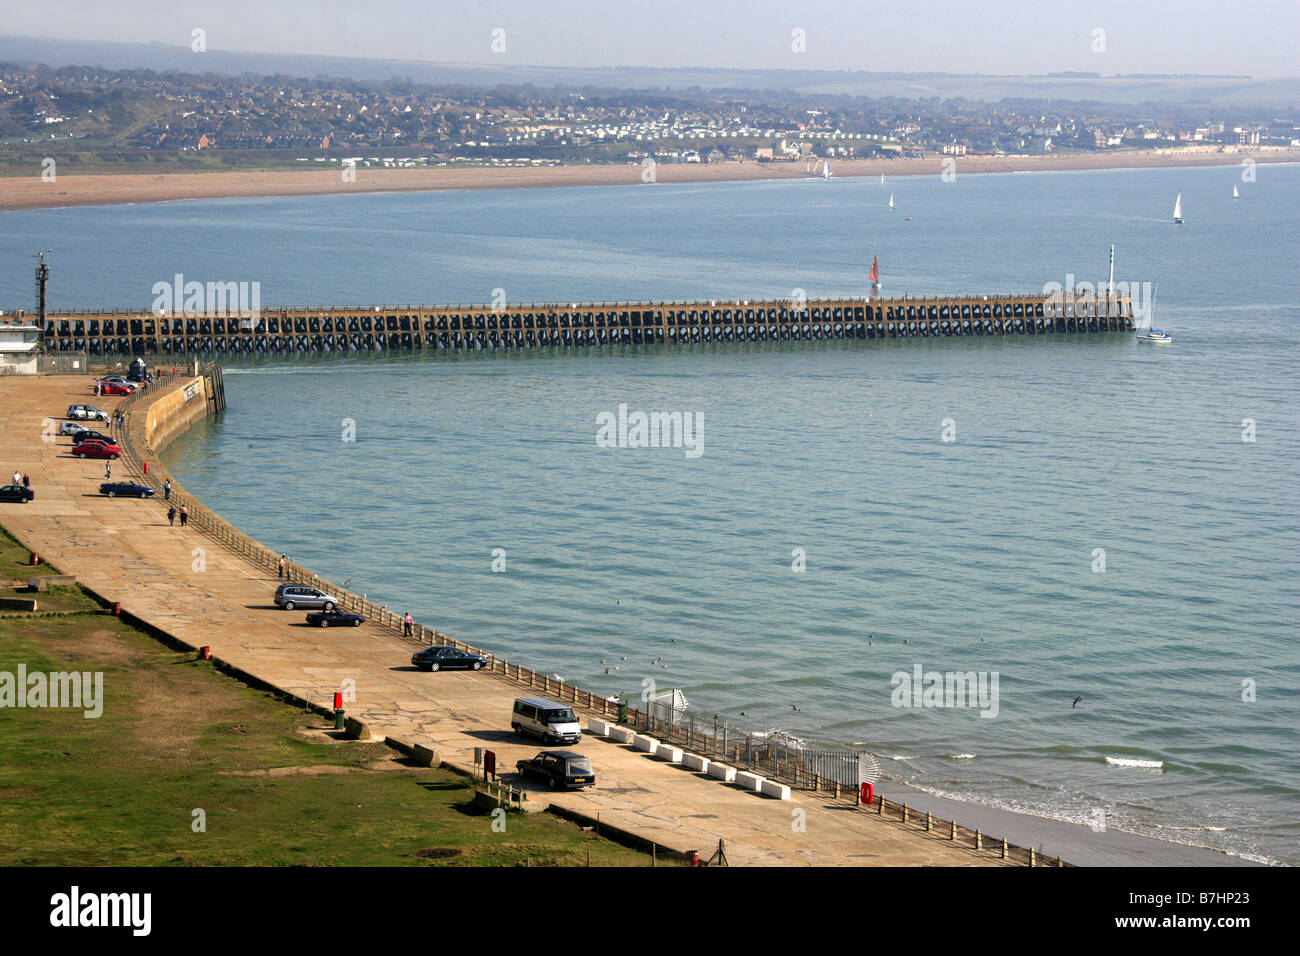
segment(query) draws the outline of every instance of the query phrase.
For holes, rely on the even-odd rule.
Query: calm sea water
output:
[[[890,776],[938,793],[1083,822],[1104,811],[1108,825],[1268,860],[1300,863],[1298,600],[1297,253],[1300,167],[1260,167],[1250,184],[1234,168],[911,178],[880,184],[861,180],[210,201],[2,214],[0,303],[28,305],[32,251],[53,248],[53,307],[149,306],[154,281],[261,281],[263,304],[489,301],[499,287],[511,301],[861,294],[874,242],[879,245],[887,293],[1033,291],[1067,276],[1104,282],[1108,243],[1118,245],[1117,279],[1159,282],[1157,322],[1176,333],[1172,347],[1143,346],[1129,337],[743,345],[411,357],[368,354],[247,363],[226,369],[230,407],[223,421],[193,429],[165,457],[186,485],[245,530],[335,580],[453,635],[599,691],[637,695],[647,677],[732,721],[880,753]],[[703,417],[703,450],[597,448],[596,416],[626,402],[632,410],[692,412]],[[894,708],[892,674],[923,669],[999,673],[998,716],[970,708]],[[1182,191],[1187,224],[1168,222],[1176,192]],[[1163,763],[1160,769],[1113,765],[1115,759]],[[341,441],[344,418],[355,421],[356,442]],[[491,571],[496,548],[505,550],[506,572]],[[806,572],[792,571],[794,549],[806,553]],[[1254,420],[1256,441],[1243,441],[1243,419]]]

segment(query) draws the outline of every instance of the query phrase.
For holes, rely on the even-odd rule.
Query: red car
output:
[[[98,382],[98,393],[102,395],[131,395],[135,391],[130,386],[115,382]]]
[[[118,459],[122,451],[118,445],[95,439],[90,439],[82,442],[74,446],[72,450],[73,455],[80,458],[99,458]]]

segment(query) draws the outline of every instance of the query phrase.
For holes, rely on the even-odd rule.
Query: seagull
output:
[[[1083,700],[1083,696],[1079,694],[1074,700],[1072,705],[1072,709],[1076,708],[1078,703]]]
[[[623,656],[619,659],[621,659],[621,661],[626,661],[628,660],[627,656]]]
[[[748,715],[744,712],[743,711],[739,713],[739,716],[743,717],[747,717]]]
[[[610,670],[607,666],[604,671],[604,672],[607,676],[610,672]]]
[[[792,710],[797,711],[799,711],[799,708],[795,705],[790,705],[792,706]]]

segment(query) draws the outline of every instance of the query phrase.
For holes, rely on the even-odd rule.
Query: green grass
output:
[[[0,865],[585,865],[589,852],[592,865],[649,865],[647,856],[597,837],[549,814],[508,813],[504,833],[493,832],[491,815],[472,806],[472,792],[460,776],[444,771],[408,766],[383,744],[333,740],[326,721],[240,684],[203,663],[169,650],[115,617],[96,615],[0,620],[0,671],[14,673],[21,662],[29,673],[74,670],[103,672],[103,715],[88,720],[81,709],[0,709]],[[419,851],[445,848],[459,851],[446,859],[423,859]],[[192,831],[193,809],[206,813],[206,832]]]

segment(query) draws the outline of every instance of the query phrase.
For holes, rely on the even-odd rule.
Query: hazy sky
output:
[[[194,27],[205,29],[209,49],[300,53],[475,63],[590,66],[679,66],[1008,73],[1039,73],[1073,70],[1113,73],[1229,73],[1268,77],[1298,75],[1297,44],[1300,39],[1300,0],[1088,0],[863,0],[461,0],[221,0],[0,0],[0,33],[84,40],[162,42],[188,47]],[[492,52],[492,30],[504,29],[505,52]],[[806,52],[793,51],[795,29],[804,30]]]

